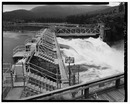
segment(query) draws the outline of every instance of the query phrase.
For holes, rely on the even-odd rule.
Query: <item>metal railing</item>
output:
[[[36,76],[40,78],[37,78],[33,76],[27,76],[29,77],[28,81],[28,85],[30,83],[34,85],[39,87],[40,89],[40,92],[43,92],[41,90],[44,89],[51,91],[51,90],[55,90],[57,86],[57,83],[48,79],[44,77],[38,76]],[[35,75],[37,74],[32,74]],[[42,79],[42,80],[41,81],[41,79]],[[49,81],[49,82],[48,83],[48,81]],[[52,85],[52,83],[53,83],[53,84]]]
[[[23,45],[22,45],[15,47],[13,50],[13,55],[18,52],[21,51],[25,51],[26,49],[27,48]]]
[[[62,97],[66,95],[67,97],[67,94],[71,94],[73,95],[75,93],[80,91],[84,93],[81,93],[78,97],[79,99],[79,97],[88,98],[90,93],[89,91],[89,87],[90,88],[94,86],[101,85],[99,84],[107,83],[113,81],[115,81],[115,85],[113,85],[117,88],[121,85],[120,82],[121,78],[124,78],[124,73],[116,75],[114,75],[110,77],[111,76],[107,77],[103,78],[104,79],[90,81],[90,82],[78,84],[79,85],[70,86],[65,88],[52,91],[48,93],[42,94],[37,95],[29,97],[22,99],[19,100],[46,100],[55,98]],[[71,98],[69,99],[76,99],[78,98],[74,96]]]
[[[31,63],[28,63],[29,66],[30,66],[30,69],[32,69],[33,70],[43,74],[44,76],[46,76],[55,80],[58,80],[57,79],[51,76],[57,76],[58,75],[50,71],[38,66]],[[45,73],[46,71],[48,74]],[[41,70],[40,72],[39,70]],[[44,73],[42,71],[44,71]],[[58,76],[60,76],[59,74]],[[39,70],[38,70],[39,69]],[[48,74],[49,74],[49,75]]]
[[[25,64],[29,63],[35,52],[35,50],[34,50],[30,52],[29,57],[28,56],[25,62],[27,63]]]
[[[29,38],[25,40],[24,44],[31,43],[32,39],[33,38]]]
[[[3,87],[2,90],[2,98],[4,99],[7,95],[10,90],[11,90],[12,86],[12,84],[11,80],[12,82],[11,77],[11,73],[12,75],[11,70],[11,63],[3,63],[3,68],[2,66],[3,73],[2,74],[3,78],[2,83],[3,84],[2,87]],[[4,79],[5,76],[6,79]]]
[[[53,51],[53,46],[51,46],[45,43],[46,42],[41,42],[42,46],[43,45],[50,50]]]
[[[42,53],[47,55],[48,58],[54,60],[57,56],[56,57],[56,52],[50,50],[44,46],[40,45],[38,47],[38,51]]]
[[[8,69],[6,71],[8,71],[11,67],[11,63],[3,63],[3,70]],[[7,72],[3,72],[5,73]]]

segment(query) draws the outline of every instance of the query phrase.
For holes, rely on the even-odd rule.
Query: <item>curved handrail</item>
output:
[[[30,43],[32,40],[32,38],[29,38],[25,40],[24,44]]]
[[[26,50],[26,47],[23,45],[22,45],[15,47],[13,50],[13,54],[17,53],[15,52]]]
[[[16,46],[13,50],[13,51],[20,47],[26,47],[23,45],[20,45]]]

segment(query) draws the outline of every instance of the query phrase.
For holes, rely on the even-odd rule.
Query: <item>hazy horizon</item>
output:
[[[20,9],[29,10],[30,10],[35,7],[40,6],[47,6],[45,5],[3,5],[3,12],[6,12]],[[119,2],[109,2],[109,4],[107,5],[98,5],[101,6],[115,6],[119,5]],[[91,5],[81,5],[84,6],[93,6]],[[63,6],[63,5],[62,4],[62,6]],[[65,5],[64,4],[64,6],[65,6]],[[77,6],[78,6],[78,5],[77,4]]]

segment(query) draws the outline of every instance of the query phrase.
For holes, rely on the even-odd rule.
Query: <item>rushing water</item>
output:
[[[13,56],[13,50],[16,46],[20,45],[24,45],[24,41],[28,38],[30,38],[35,35],[35,32],[27,32],[23,33],[17,32],[3,32],[3,62],[6,62],[13,63],[12,54]]]
[[[104,42],[99,39],[90,38],[84,39],[68,39],[58,38],[58,42],[62,44],[67,45],[70,47],[61,49],[63,58],[64,60],[66,56],[70,56],[75,58],[75,64],[82,66],[79,68],[84,68],[85,70],[80,71],[80,81],[83,82],[89,81],[95,79],[101,78],[107,76],[111,76],[111,75],[120,73],[124,72],[124,49],[123,45],[124,42],[116,44],[112,47],[109,46]],[[8,62],[13,63],[12,57],[13,53],[13,48],[14,48],[19,45],[24,45],[24,41],[28,38],[30,38],[36,34],[35,32],[18,33],[14,32],[3,32],[3,62]]]
[[[58,38],[58,42],[62,44],[67,45],[70,47],[69,49],[65,48],[62,49],[62,55],[65,60],[66,55],[67,56],[73,57],[75,58],[75,62],[76,66],[78,64],[82,66],[80,67],[84,67],[87,69],[80,72],[80,81],[83,82],[89,81],[95,79],[102,78],[106,76],[110,76],[116,74],[124,72],[124,51],[123,47],[120,47],[124,45],[116,45],[112,47],[111,47],[104,42],[99,39],[100,38],[96,39],[89,37],[91,38],[83,39],[68,39]]]

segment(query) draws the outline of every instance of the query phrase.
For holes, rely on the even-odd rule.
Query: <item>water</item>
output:
[[[13,56],[13,50],[16,46],[20,45],[24,45],[24,41],[28,38],[30,38],[35,35],[35,32],[28,32],[24,33],[16,32],[3,32],[3,62],[6,62],[13,63],[12,54]]]
[[[61,49],[62,51],[62,55],[64,60],[66,56],[74,57],[75,58],[75,62],[76,66],[77,64],[81,66],[81,68],[86,68],[86,70],[84,70],[81,72],[80,73],[80,81],[82,82],[91,81],[89,80],[99,79],[104,77],[109,76],[116,74],[118,74],[124,72],[124,47],[121,46],[121,44],[115,45],[112,47],[111,47],[104,42],[99,39],[90,38],[84,39],[75,39],[67,40],[69,39],[58,38],[58,42],[65,45],[67,45],[71,48],[67,49],[68,48]],[[123,42],[122,43],[123,45]]]
[[[124,42],[121,43],[123,44],[118,43],[115,43],[115,45],[111,47],[110,47],[104,42],[103,42],[99,39],[90,38],[84,39],[68,39],[58,38],[58,42],[65,45],[67,45],[71,48],[66,48],[60,49],[63,51],[62,54],[64,60],[66,56],[70,56],[75,58],[75,64],[82,66],[79,68],[83,68],[86,70],[81,71],[80,74],[80,81],[83,82],[89,81],[95,79],[102,78],[106,76],[110,76],[116,74],[124,72],[124,49],[123,45]],[[3,32],[3,62],[8,62],[13,63],[12,54],[13,56],[13,48],[14,48],[19,45],[24,45],[24,41],[28,38],[30,38],[36,34],[35,32],[31,33],[31,32],[22,33],[10,32]],[[65,65],[67,65],[66,63]]]

